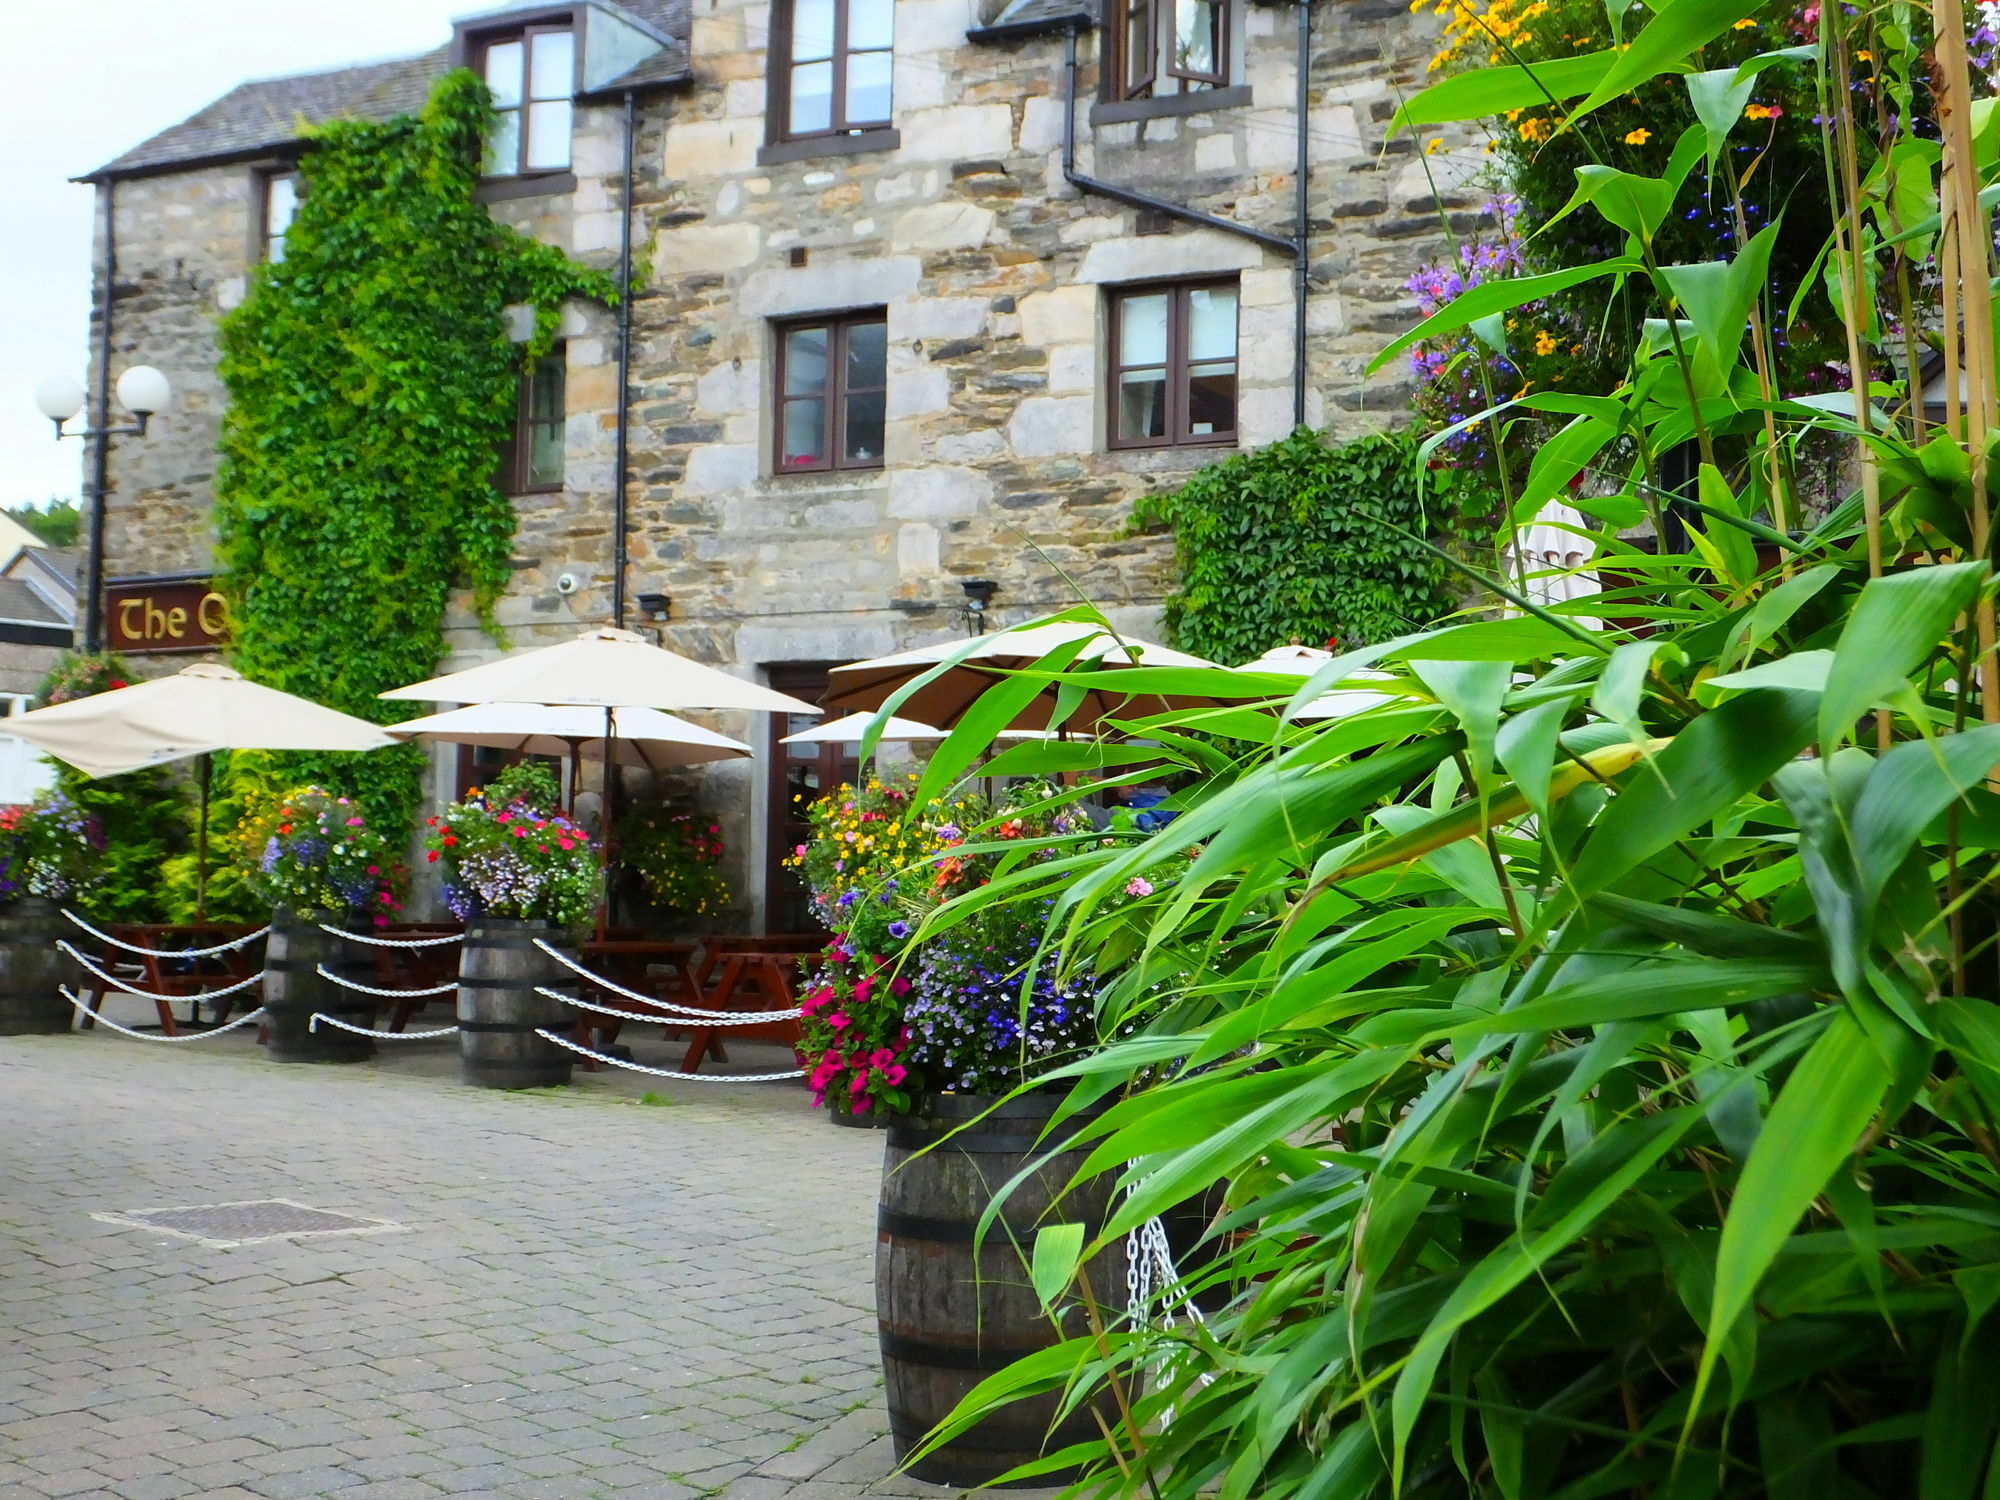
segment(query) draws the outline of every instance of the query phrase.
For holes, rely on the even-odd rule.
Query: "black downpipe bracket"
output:
[[[103,649],[102,607],[106,513],[109,491],[109,438],[105,431],[110,425],[112,330],[116,265],[115,222],[115,178],[105,177],[100,185],[103,198],[103,239],[98,270],[99,283],[95,434],[90,438],[90,510],[83,617],[83,648],[88,653]]]
[[[1304,422],[1306,381],[1305,342],[1307,271],[1308,198],[1305,171],[1307,160],[1307,49],[1310,29],[1305,0],[1298,0],[1301,15],[1300,32],[1298,147],[1298,181],[1295,233],[1290,237],[1249,226],[1135,189],[1107,182],[1076,170],[1076,118],[1078,102],[1078,25],[1072,24],[1066,29],[1066,102],[1063,139],[1063,171],[1066,182],[1081,190],[1246,239],[1292,257],[1296,266],[1294,390],[1295,424]]]
[[[633,222],[634,211],[636,110],[634,92],[626,90],[623,97],[622,216],[619,268],[618,336],[613,515],[613,569],[612,610],[614,625],[621,629],[625,626],[628,561],[629,392],[632,330]]]

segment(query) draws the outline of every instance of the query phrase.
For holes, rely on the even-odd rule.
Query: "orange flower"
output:
[[[1629,145],[1642,146],[1651,138],[1651,131],[1642,127],[1627,133],[1624,137],[1624,142]]]

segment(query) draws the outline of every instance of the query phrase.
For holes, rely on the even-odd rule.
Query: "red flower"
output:
[[[440,857],[439,851],[434,850],[427,852],[427,862],[437,862]]]

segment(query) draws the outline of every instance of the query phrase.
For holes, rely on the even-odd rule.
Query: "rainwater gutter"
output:
[[[628,480],[630,437],[630,380],[632,325],[633,236],[636,112],[634,91],[627,89],[623,96],[623,146],[618,319],[617,392],[614,469],[612,614],[615,626],[622,629],[625,624],[629,553]]]
[[[1135,189],[1107,182],[1076,170],[1076,118],[1078,103],[1078,59],[1077,36],[1082,22],[1073,20],[1066,29],[1066,103],[1063,140],[1063,175],[1069,184],[1081,190],[1239,237],[1291,256],[1295,263],[1295,310],[1294,409],[1295,425],[1305,421],[1306,368],[1304,331],[1306,323],[1308,202],[1305,168],[1307,157],[1307,54],[1309,23],[1305,0],[1298,0],[1300,15],[1299,105],[1297,154],[1299,170],[1294,235],[1287,236],[1256,228]]]
[[[102,605],[106,514],[109,492],[109,439],[104,430],[110,425],[112,333],[116,263],[115,220],[115,177],[106,175],[99,184],[103,199],[103,240],[98,270],[99,286],[97,358],[95,435],[91,442],[90,508],[83,617],[83,651],[95,653],[103,647]]]

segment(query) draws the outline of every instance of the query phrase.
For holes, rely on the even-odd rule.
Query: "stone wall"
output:
[[[1293,264],[1289,255],[1208,227],[1142,225],[1138,211],[1064,181],[1064,38],[973,45],[965,32],[985,19],[974,0],[901,0],[896,8],[895,149],[776,163],[764,156],[767,0],[714,0],[693,17],[694,84],[642,102],[634,212],[643,284],[634,304],[628,597],[659,591],[674,601],[664,644],[749,676],[779,662],[844,661],[963,633],[961,579],[994,578],[1001,624],[1089,597],[1146,634],[1170,585],[1167,539],[1129,534],[1130,502],[1220,456],[1214,449],[1115,451],[1105,446],[1105,286],[1166,275],[1238,274],[1241,447],[1276,440],[1293,425]],[[1402,283],[1439,246],[1431,179],[1463,213],[1478,159],[1384,137],[1396,100],[1422,86],[1435,25],[1395,0],[1321,0],[1315,7],[1310,86],[1311,236],[1307,422],[1346,437],[1400,419],[1410,391],[1400,368],[1367,377],[1366,361],[1415,314]],[[119,453],[110,571],[165,571],[201,562],[215,419],[212,319],[242,288],[251,175],[235,168],[121,185],[120,361],[147,356],[167,370],[184,396],[162,437]],[[1292,230],[1296,15],[1290,6],[1245,5],[1235,52],[1250,101],[1223,110],[1115,123],[1095,119],[1097,39],[1081,38],[1076,130],[1079,171],[1282,235]],[[499,616],[514,646],[560,639],[610,613],[616,322],[608,308],[571,308],[568,325],[569,422],[566,490],[520,499],[515,584]],[[890,348],[886,466],[879,472],[774,474],[770,390],[775,318],[883,306]],[[601,267],[615,264],[621,218],[621,109],[578,109],[573,193],[495,204],[495,216]],[[736,888],[754,892],[764,865],[764,725],[709,719],[759,746],[760,760],[711,768],[701,784],[739,859]],[[448,623],[455,665],[494,650],[462,609]]]

